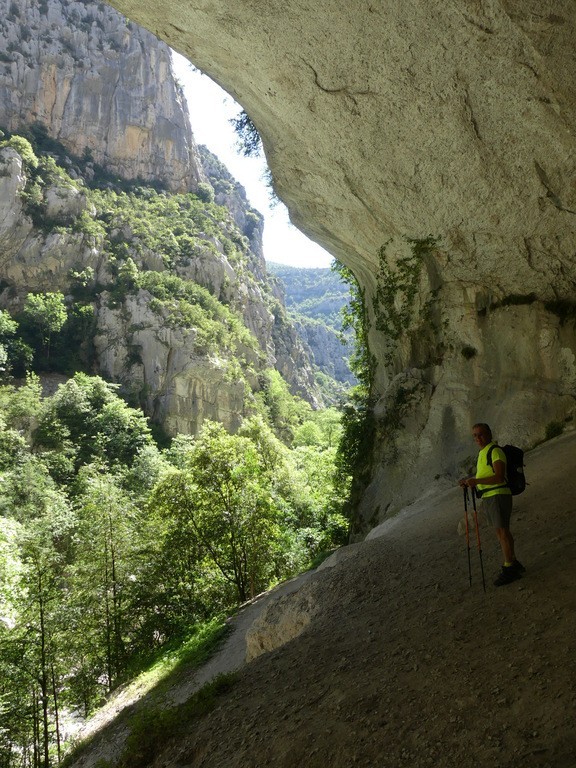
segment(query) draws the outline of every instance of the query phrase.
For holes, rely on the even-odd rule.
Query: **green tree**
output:
[[[322,443],[324,447],[331,448],[338,445],[342,434],[342,415],[339,409],[331,407],[314,412],[313,419],[321,431],[322,435]]]
[[[27,627],[26,643],[23,649],[23,662],[31,676],[34,722],[39,724],[40,737],[38,746],[40,754],[39,765],[46,768],[50,765],[51,730],[55,725],[59,743],[58,712],[59,708],[58,693],[58,684],[55,679],[58,649],[58,600],[61,595],[58,585],[58,576],[62,569],[62,556],[54,546],[52,539],[47,537],[45,520],[38,518],[28,525],[22,543],[22,561],[24,566],[22,585],[25,598],[20,619]]]
[[[9,768],[27,765],[39,765],[34,755],[37,750],[36,732],[32,726],[33,720],[31,695],[31,688],[33,684],[27,671],[22,664],[25,638],[25,631],[16,629],[7,623],[5,617],[0,622],[0,766]]]
[[[168,516],[185,513],[200,557],[216,567],[226,582],[234,587],[237,601],[241,603],[268,586],[273,573],[274,554],[280,540],[278,513],[271,496],[267,472],[253,442],[246,438],[228,435],[220,424],[207,423],[190,451],[185,470],[174,472],[161,481],[155,490],[152,504]]]
[[[47,366],[49,366],[50,348],[52,336],[60,331],[66,322],[67,316],[66,306],[63,294],[57,292],[53,293],[49,292],[42,294],[29,293],[25,300],[23,313],[27,319],[40,333]]]
[[[28,168],[33,170],[38,167],[39,161],[35,154],[32,146],[29,140],[21,136],[15,135],[8,139],[0,142],[0,149],[7,147],[11,147],[19,153],[24,163]]]
[[[261,155],[262,151],[262,143],[259,133],[248,114],[244,110],[238,114],[236,118],[232,118],[230,122],[238,138],[238,145],[243,155],[247,157],[257,157]]]
[[[206,182],[199,182],[196,190],[196,194],[201,201],[208,203],[214,203],[215,197],[213,188],[211,184]]]
[[[138,526],[136,510],[115,477],[96,465],[83,467],[76,482],[76,512],[78,520],[76,555],[72,573],[72,636],[77,663],[71,677],[70,685],[77,702],[87,712],[93,704],[100,687],[98,680],[106,679],[106,692],[111,691],[123,677],[127,664],[127,647],[134,618],[130,616],[130,600],[134,561],[134,553],[138,546]]]
[[[342,407],[342,432],[336,456],[336,483],[341,495],[349,497],[348,506],[348,515],[368,483],[371,475],[371,460],[376,429],[372,391],[374,377],[376,369],[376,359],[369,349],[368,334],[370,323],[365,300],[365,292],[360,287],[352,271],[339,262],[335,261],[332,268],[350,288],[351,299],[348,306],[343,309],[343,329],[354,331],[354,351],[350,361],[350,368],[357,378],[359,383],[349,391],[347,400]]]
[[[1,638],[0,659],[10,680],[10,688],[3,701],[16,731],[9,738],[16,752],[32,749],[35,765],[49,768],[52,742],[60,752],[59,710],[62,685],[62,668],[63,631],[65,624],[64,592],[61,587],[71,550],[71,534],[75,523],[65,498],[54,486],[40,462],[31,457],[20,467],[4,475],[1,516],[3,530],[16,530],[17,562],[17,580],[13,579],[10,600],[8,632]],[[19,524],[10,519],[10,512],[19,519]]]
[[[0,413],[0,471],[14,468],[23,461],[28,451],[28,446],[22,435],[17,431],[8,427],[3,416]]]
[[[293,442],[294,446],[320,446],[323,441],[323,437],[321,429],[317,424],[310,420],[305,422],[295,429]]]
[[[20,376],[24,374],[31,366],[34,355],[34,351],[19,335],[19,327],[17,322],[11,318],[9,314],[0,310],[0,380],[7,378],[10,374]]]
[[[75,470],[97,459],[111,467],[116,464],[130,466],[141,449],[154,443],[146,417],[140,411],[130,407],[116,394],[117,386],[106,382],[99,377],[91,377],[78,372],[73,378],[60,386],[54,396],[47,401],[40,415],[38,427],[34,433],[35,447],[41,450],[70,456],[73,461]]]
[[[0,386],[0,410],[6,421],[7,426],[18,431],[25,439],[30,439],[32,431],[42,407],[42,390],[39,378],[34,374],[28,374],[24,385],[16,387],[10,385]]]
[[[260,376],[261,391],[261,397],[269,420],[277,435],[285,444],[290,445],[293,439],[295,429],[310,415],[312,410],[310,405],[300,398],[291,394],[287,384],[279,372],[273,369],[269,369]]]
[[[9,363],[8,345],[9,341],[17,331],[18,325],[10,316],[7,312],[0,310],[0,376],[10,368]]]

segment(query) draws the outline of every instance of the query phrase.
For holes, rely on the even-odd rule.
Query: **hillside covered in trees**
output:
[[[315,558],[346,539],[347,523],[341,512],[347,482],[335,483],[334,466],[340,429],[337,412],[312,410],[306,403],[292,397],[279,376],[274,382],[273,394],[234,436],[216,422],[206,422],[197,438],[178,436],[164,449],[157,444],[142,412],[125,404],[114,387],[99,377],[77,374],[45,398],[38,378],[31,374],[24,386],[0,386],[0,700],[1,704],[0,765],[10,765],[43,764],[55,764],[64,747],[70,712],[90,713],[107,694],[149,662],[163,647],[201,632],[203,626],[273,584],[308,567]],[[276,434],[291,435],[290,449]]]
[[[356,383],[356,379],[350,368],[350,358],[353,353],[353,334],[351,328],[343,329],[343,319],[350,302],[350,285],[343,277],[336,264],[333,268],[300,268],[268,262],[267,268],[280,282],[289,318],[312,351],[314,362],[321,372],[316,376],[322,387],[325,398],[332,402],[343,396],[347,388]]]
[[[65,752],[71,713],[87,716],[116,688],[166,649],[199,636],[250,597],[306,568],[347,539],[348,522],[344,514],[350,483],[350,447],[343,449],[341,417],[336,409],[319,409],[292,392],[280,371],[270,366],[266,340],[295,338],[278,299],[257,286],[249,245],[207,183],[195,193],[170,193],[140,184],[114,183],[105,176],[87,181],[80,162],[66,171],[60,155],[35,144],[28,138],[13,133],[0,142],[0,161],[19,172],[18,211],[34,238],[80,244],[88,255],[83,260],[61,253],[51,264],[51,281],[33,248],[21,250],[29,261],[25,279],[15,280],[15,259],[3,273],[0,319],[0,697],[3,724],[0,733],[0,765],[56,765]],[[240,390],[242,407],[219,420],[200,407],[188,431],[162,417],[159,395],[147,373],[146,358],[164,371],[182,344],[206,378],[220,371],[219,389]],[[208,266],[225,258],[275,318],[275,336],[257,335],[236,285]],[[80,196],[80,205],[54,209],[51,195],[55,188],[66,205]],[[54,392],[42,386],[57,375],[60,384]],[[153,344],[166,351],[164,364]]]

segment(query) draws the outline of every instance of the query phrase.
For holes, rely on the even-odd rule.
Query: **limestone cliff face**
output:
[[[126,179],[142,178],[147,181],[159,181],[172,190],[194,189],[202,175],[185,105],[171,71],[170,52],[166,45],[103,3],[93,2],[61,2],[57,0],[0,0],[0,125],[12,131],[39,124],[46,128],[50,136],[62,142],[71,154],[89,156],[110,173]]]
[[[194,195],[180,195],[170,210],[171,217],[179,206],[195,205],[197,220],[213,227],[210,233],[186,230],[186,225],[176,219],[173,227],[183,238],[185,252],[174,252],[170,260],[157,240],[144,237],[149,224],[154,231],[162,222],[149,220],[142,235],[141,221],[132,217],[113,195],[104,208],[97,209],[91,189],[59,171],[50,184],[42,184],[41,217],[30,203],[32,167],[10,143],[0,149],[0,307],[17,314],[28,292],[59,291],[74,302],[74,275],[85,274],[83,306],[91,308],[94,320],[95,369],[123,386],[123,390],[139,398],[147,413],[169,433],[196,433],[206,419],[219,421],[232,433],[255,408],[254,394],[260,390],[260,373],[273,366],[284,374],[293,392],[318,404],[311,362],[293,327],[287,323],[285,310],[266,285],[255,278],[251,268],[262,258],[221,207],[203,208]],[[154,273],[180,280],[175,290],[166,287],[158,296],[128,280],[118,291],[119,273],[128,266],[139,275]],[[186,304],[186,286],[200,286],[220,302],[221,310],[214,309],[218,322],[232,324],[244,320],[244,330],[224,334],[218,343],[218,329],[191,305],[206,306],[208,314],[216,304],[201,293]],[[171,196],[155,195],[156,205],[163,205]],[[174,250],[176,241],[172,235],[168,242]],[[219,227],[213,226],[213,216],[218,216]],[[117,200],[118,210],[107,208]],[[155,194],[150,189],[144,199]]]
[[[247,268],[253,279],[242,284],[237,278],[228,281],[229,289],[225,299],[242,314],[245,324],[254,334],[267,354],[271,365],[281,372],[294,394],[298,394],[316,407],[321,405],[311,363],[312,353],[304,337],[287,318],[284,299],[276,289],[274,280],[268,275],[263,253],[262,238],[264,224],[262,215],[249,205],[244,188],[232,176],[222,163],[205,147],[201,146],[199,150],[203,169],[215,193],[215,201],[229,209],[233,219],[250,244]],[[276,300],[271,302],[264,302],[264,294],[272,294]],[[206,286],[206,281],[199,277],[197,281]]]
[[[114,5],[169,42],[241,101],[260,131],[279,196],[288,204],[294,222],[354,270],[364,290],[371,321],[370,346],[377,359],[375,384],[377,439],[372,460],[372,479],[360,513],[364,526],[390,513],[442,475],[452,482],[466,456],[474,452],[468,432],[475,420],[491,421],[498,439],[528,446],[543,437],[548,422],[572,417],[576,397],[574,307],[576,303],[575,223],[576,209],[576,59],[573,54],[576,18],[571,0],[496,0],[490,3],[451,0],[433,5],[416,0],[375,3],[324,1],[303,8],[296,2],[245,3],[238,0],[217,0],[201,10],[189,0],[174,1],[160,11],[153,2],[114,0]],[[435,247],[410,247],[409,239],[426,242],[431,234]]]
[[[299,334],[306,342],[313,354],[315,364],[339,382],[346,382],[349,387],[355,384],[355,378],[350,370],[347,359],[351,353],[351,349],[344,346],[338,333],[333,329],[322,323],[300,317],[294,324]]]
[[[19,306],[19,296],[29,291],[67,291],[70,280],[69,274],[72,269],[81,270],[90,265],[94,271],[95,280],[106,280],[104,258],[94,239],[80,232],[44,231],[35,226],[30,216],[26,213],[23,195],[27,181],[27,172],[21,156],[11,147],[0,148],[0,275],[4,290],[0,295],[2,304],[8,308]],[[51,216],[56,225],[76,219],[89,207],[86,195],[76,187],[62,185],[49,187],[45,193],[47,214]]]
[[[112,380],[125,383],[126,388],[141,392],[145,411],[170,434],[196,434],[206,419],[221,422],[229,432],[235,432],[254,406],[250,393],[258,388],[256,375],[240,374],[229,354],[210,355],[197,343],[195,328],[171,328],[165,315],[153,311],[150,305],[152,297],[147,291],[139,291],[134,295],[128,296],[120,306],[111,309],[106,292],[101,296],[97,317],[98,326],[95,342],[100,369]],[[252,365],[256,370],[262,365],[257,353],[248,351]]]
[[[91,274],[84,291],[91,292],[95,326],[96,369],[138,395],[149,413],[170,432],[196,432],[205,419],[215,419],[233,432],[254,406],[254,393],[259,389],[258,373],[270,366],[282,371],[293,392],[319,405],[310,358],[268,283],[262,249],[263,217],[249,206],[244,190],[206,149],[200,157],[191,132],[187,109],[171,70],[169,48],[103,3],[60,0],[0,0],[0,125],[11,131],[32,132],[41,149],[55,152],[68,173],[57,171],[37,182],[32,168],[12,144],[0,149],[0,306],[17,312],[27,291],[59,290],[72,302],[72,274]],[[162,249],[144,242],[111,200],[109,211],[96,211],[88,186],[99,181],[104,173],[109,182],[115,177],[160,183],[174,192],[196,190],[199,182],[213,186],[215,201],[229,210],[228,218],[212,211],[206,213],[207,230],[179,231],[186,241],[182,254],[169,265],[173,275],[207,289],[216,299],[237,313],[256,341],[243,347],[218,351],[199,342],[193,327],[175,325],[147,291],[132,291],[120,298],[111,296],[120,269],[129,257],[137,270],[166,273],[170,259]],[[64,146],[69,156],[49,142],[55,139]],[[213,226],[215,214],[221,229]]]

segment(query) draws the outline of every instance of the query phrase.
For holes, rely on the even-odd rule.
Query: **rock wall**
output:
[[[30,205],[32,170],[12,145],[0,150],[0,306],[17,313],[28,291],[58,290],[71,297],[71,273],[93,270],[91,282],[96,328],[96,365],[99,371],[141,396],[148,412],[170,432],[196,432],[204,419],[215,419],[233,432],[253,406],[252,394],[259,388],[256,372],[272,366],[282,371],[293,392],[319,406],[320,402],[308,351],[286,320],[284,308],[268,282],[262,247],[263,216],[249,206],[244,189],[205,147],[201,157],[192,135],[187,108],[171,70],[169,47],[103,3],[60,0],[0,0],[0,126],[32,135],[43,151],[52,151],[68,171],[36,188],[42,215],[34,217]],[[217,299],[236,311],[259,344],[259,353],[249,348],[240,350],[244,368],[240,374],[229,349],[216,356],[197,348],[194,331],[168,327],[164,319],[151,309],[151,296],[142,291],[119,302],[109,297],[120,262],[112,266],[110,256],[114,245],[91,233],[83,220],[96,217],[87,185],[98,183],[108,185],[131,179],[160,183],[174,192],[196,190],[201,179],[206,193],[231,212],[218,234],[195,232],[193,254],[173,265],[176,276],[207,288]],[[109,234],[141,270],[166,271],[166,255],[143,245],[125,221]],[[69,155],[62,156],[62,144]]]
[[[321,398],[318,394],[312,367],[313,354],[306,340],[306,336],[287,320],[284,297],[276,290],[275,282],[267,273],[262,241],[264,222],[262,215],[250,206],[244,188],[230,173],[217,157],[204,146],[200,146],[199,151],[204,172],[214,190],[216,203],[223,205],[230,211],[234,221],[249,242],[248,265],[251,281],[240,281],[236,275],[227,275],[228,290],[222,294],[226,301],[240,312],[246,325],[258,339],[262,349],[266,351],[270,364],[282,373],[292,392],[302,397],[316,407],[321,406]],[[276,300],[271,302],[265,302],[265,294],[272,294]],[[197,281],[204,285],[211,283],[199,276]]]
[[[117,308],[111,308],[107,302],[108,296],[103,294],[99,305],[97,334],[95,340],[99,367],[111,380],[123,382],[126,388],[142,393],[145,410],[155,423],[161,424],[168,434],[197,434],[203,422],[209,420],[220,422],[229,432],[236,432],[245,417],[253,413],[253,402],[246,385],[246,375],[253,390],[258,390],[257,378],[246,373],[240,375],[234,368],[234,361],[226,352],[217,357],[200,353],[197,347],[195,328],[171,328],[164,317],[150,308],[151,294],[141,290],[136,295],[130,296]],[[251,362],[257,370],[261,366],[257,355],[253,352]]]
[[[271,366],[283,371],[294,392],[317,404],[313,370],[305,349],[286,320],[284,309],[266,285],[256,280],[248,266],[259,258],[244,241],[231,216],[222,220],[219,235],[188,234],[194,255],[180,260],[170,271],[187,284],[201,285],[225,306],[235,311],[251,335],[238,336],[232,347],[225,336],[219,349],[199,334],[196,325],[178,318],[178,300],[159,302],[148,291],[129,286],[117,291],[118,270],[132,258],[132,268],[140,274],[169,272],[164,253],[151,249],[132,229],[125,213],[107,211],[108,231],[95,235],[86,223],[86,216],[100,219],[89,188],[59,173],[57,183],[42,186],[44,214],[40,223],[32,219],[28,198],[31,167],[10,144],[0,148],[0,307],[17,315],[28,292],[61,291],[71,306],[89,308],[94,320],[95,371],[122,385],[124,391],[138,399],[155,422],[161,424],[168,434],[197,433],[205,419],[218,421],[233,433],[255,409],[254,394],[260,390],[259,374]],[[74,274],[88,274],[81,303],[75,302]],[[120,261],[112,251],[121,242],[124,254]],[[212,212],[222,218],[221,210],[212,205]]]
[[[0,303],[5,309],[17,308],[20,302],[19,295],[46,290],[66,292],[70,282],[69,272],[73,269],[81,270],[88,266],[93,267],[96,280],[106,280],[104,258],[93,239],[80,232],[63,232],[59,229],[44,231],[35,226],[30,216],[26,214],[24,197],[27,181],[27,172],[21,155],[11,147],[0,148],[0,279],[3,290],[0,294]],[[47,211],[58,224],[73,220],[90,208],[86,196],[76,187],[60,185],[46,189]]]
[[[300,316],[295,322],[295,326],[300,336],[305,339],[313,354],[315,364],[338,382],[344,382],[349,386],[353,386],[356,382],[355,378],[350,369],[347,361],[352,351],[352,344],[343,345],[340,335],[332,328],[320,322]]]
[[[51,137],[63,143],[71,154],[90,157],[109,173],[127,179],[141,178],[147,181],[159,181],[172,190],[184,191],[195,188],[202,174],[184,100],[172,75],[170,53],[166,45],[101,2],[62,2],[58,0],[0,0],[0,125],[14,131],[37,124],[45,127]]]
[[[451,482],[474,449],[468,436],[471,422],[491,421],[498,439],[528,446],[543,438],[548,422],[573,417],[576,392],[574,377],[576,281],[574,221],[576,214],[576,101],[575,12],[572,0],[448,0],[440,4],[401,0],[384,3],[327,0],[304,7],[296,1],[261,3],[220,0],[199,4],[184,0],[173,0],[160,10],[151,1],[114,0],[114,5],[165,40],[228,90],[247,110],[261,134],[278,195],[288,204],[294,222],[352,269],[364,288],[371,322],[370,343],[378,363],[374,382],[376,442],[371,462],[371,481],[361,507],[359,525],[365,527],[388,515],[443,475]]]

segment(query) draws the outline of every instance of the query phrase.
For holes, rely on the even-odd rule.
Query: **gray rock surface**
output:
[[[103,3],[18,0],[0,0],[0,125],[13,131],[36,124],[43,126],[51,137],[63,143],[70,153],[78,156],[89,155],[110,173],[124,178],[160,181],[173,190],[193,190],[202,176],[197,150],[190,128],[186,104],[172,75],[170,53],[165,44]]]
[[[258,373],[270,366],[280,370],[293,391],[316,405],[320,404],[309,352],[287,320],[285,310],[268,281],[262,247],[263,217],[249,205],[244,189],[206,148],[199,152],[192,136],[187,108],[172,71],[168,46],[102,2],[0,0],[0,125],[12,131],[33,131],[42,151],[53,149],[56,139],[71,155],[60,159],[71,174],[41,188],[41,215],[34,217],[26,198],[32,172],[11,145],[0,150],[0,306],[17,312],[27,292],[55,290],[71,295],[71,274],[90,269],[96,327],[96,369],[145,401],[148,412],[171,433],[197,431],[204,420],[215,419],[234,431],[254,406],[253,395],[259,388]],[[77,224],[81,216],[94,217],[85,185],[102,173],[118,181],[136,179],[163,184],[173,191],[196,190],[199,180],[213,189],[216,201],[231,213],[222,224],[222,235],[196,233],[193,254],[173,268],[178,276],[203,286],[240,316],[261,350],[240,349],[244,371],[238,376],[229,352],[208,355],[196,345],[194,330],[172,329],[164,318],[150,310],[150,296],[143,291],[120,302],[109,302],[115,271],[102,240]],[[125,221],[113,234],[116,242],[122,242],[140,270],[166,271],[164,255],[143,246]],[[234,238],[244,255],[232,263],[223,249],[223,237]]]
[[[339,334],[332,328],[323,323],[304,317],[300,315],[294,324],[299,334],[306,342],[312,351],[315,364],[339,382],[346,382],[348,386],[353,386],[356,382],[348,364],[347,359],[352,352],[352,343],[344,345]]]

